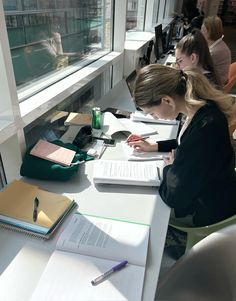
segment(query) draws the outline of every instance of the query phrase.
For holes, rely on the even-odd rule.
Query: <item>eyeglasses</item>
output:
[[[181,57],[183,58],[177,58],[176,60],[176,64],[179,65],[182,63],[183,63],[183,62],[186,57]]]

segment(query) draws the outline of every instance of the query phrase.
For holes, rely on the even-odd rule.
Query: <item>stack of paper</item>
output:
[[[131,185],[146,186],[160,186],[160,177],[159,170],[156,164],[152,162],[134,162],[126,161],[104,160],[99,160],[94,162],[93,171],[93,179],[94,183],[115,184]]]

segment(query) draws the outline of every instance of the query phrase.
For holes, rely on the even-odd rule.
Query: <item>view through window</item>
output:
[[[46,77],[52,78],[52,75],[57,75],[57,81],[66,69],[69,73],[72,65],[79,69],[91,62],[93,57],[97,58],[111,51],[112,13],[112,4],[113,0],[4,0],[3,2],[7,29],[15,78],[18,89],[24,89]],[[73,72],[77,69],[73,67]]]
[[[144,29],[144,23],[146,4],[146,0],[128,0],[127,3],[127,9],[126,26],[126,30],[132,30],[143,31]]]

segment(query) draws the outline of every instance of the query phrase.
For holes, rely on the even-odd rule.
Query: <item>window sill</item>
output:
[[[144,32],[132,31],[128,32],[130,31],[126,32],[126,42],[129,41],[144,41],[146,42],[154,38],[155,35],[154,32]]]
[[[100,59],[82,69],[81,69],[67,77],[54,84],[32,96],[23,101],[19,104],[20,108],[21,117],[23,121],[24,126],[26,126],[39,117],[57,105],[65,99],[83,87],[119,60],[124,53],[118,52],[111,52]]]

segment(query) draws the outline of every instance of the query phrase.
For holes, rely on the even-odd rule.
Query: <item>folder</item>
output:
[[[20,181],[15,180],[4,189],[0,194],[0,220],[1,226],[15,230],[18,230],[22,232],[26,231],[28,234],[32,233],[33,235],[43,237],[48,239],[71,210],[76,207],[75,203],[67,197],[62,195],[50,192],[40,189],[36,186]],[[38,208],[35,208],[35,197],[39,200]],[[37,217],[34,222],[34,210],[37,210]]]

